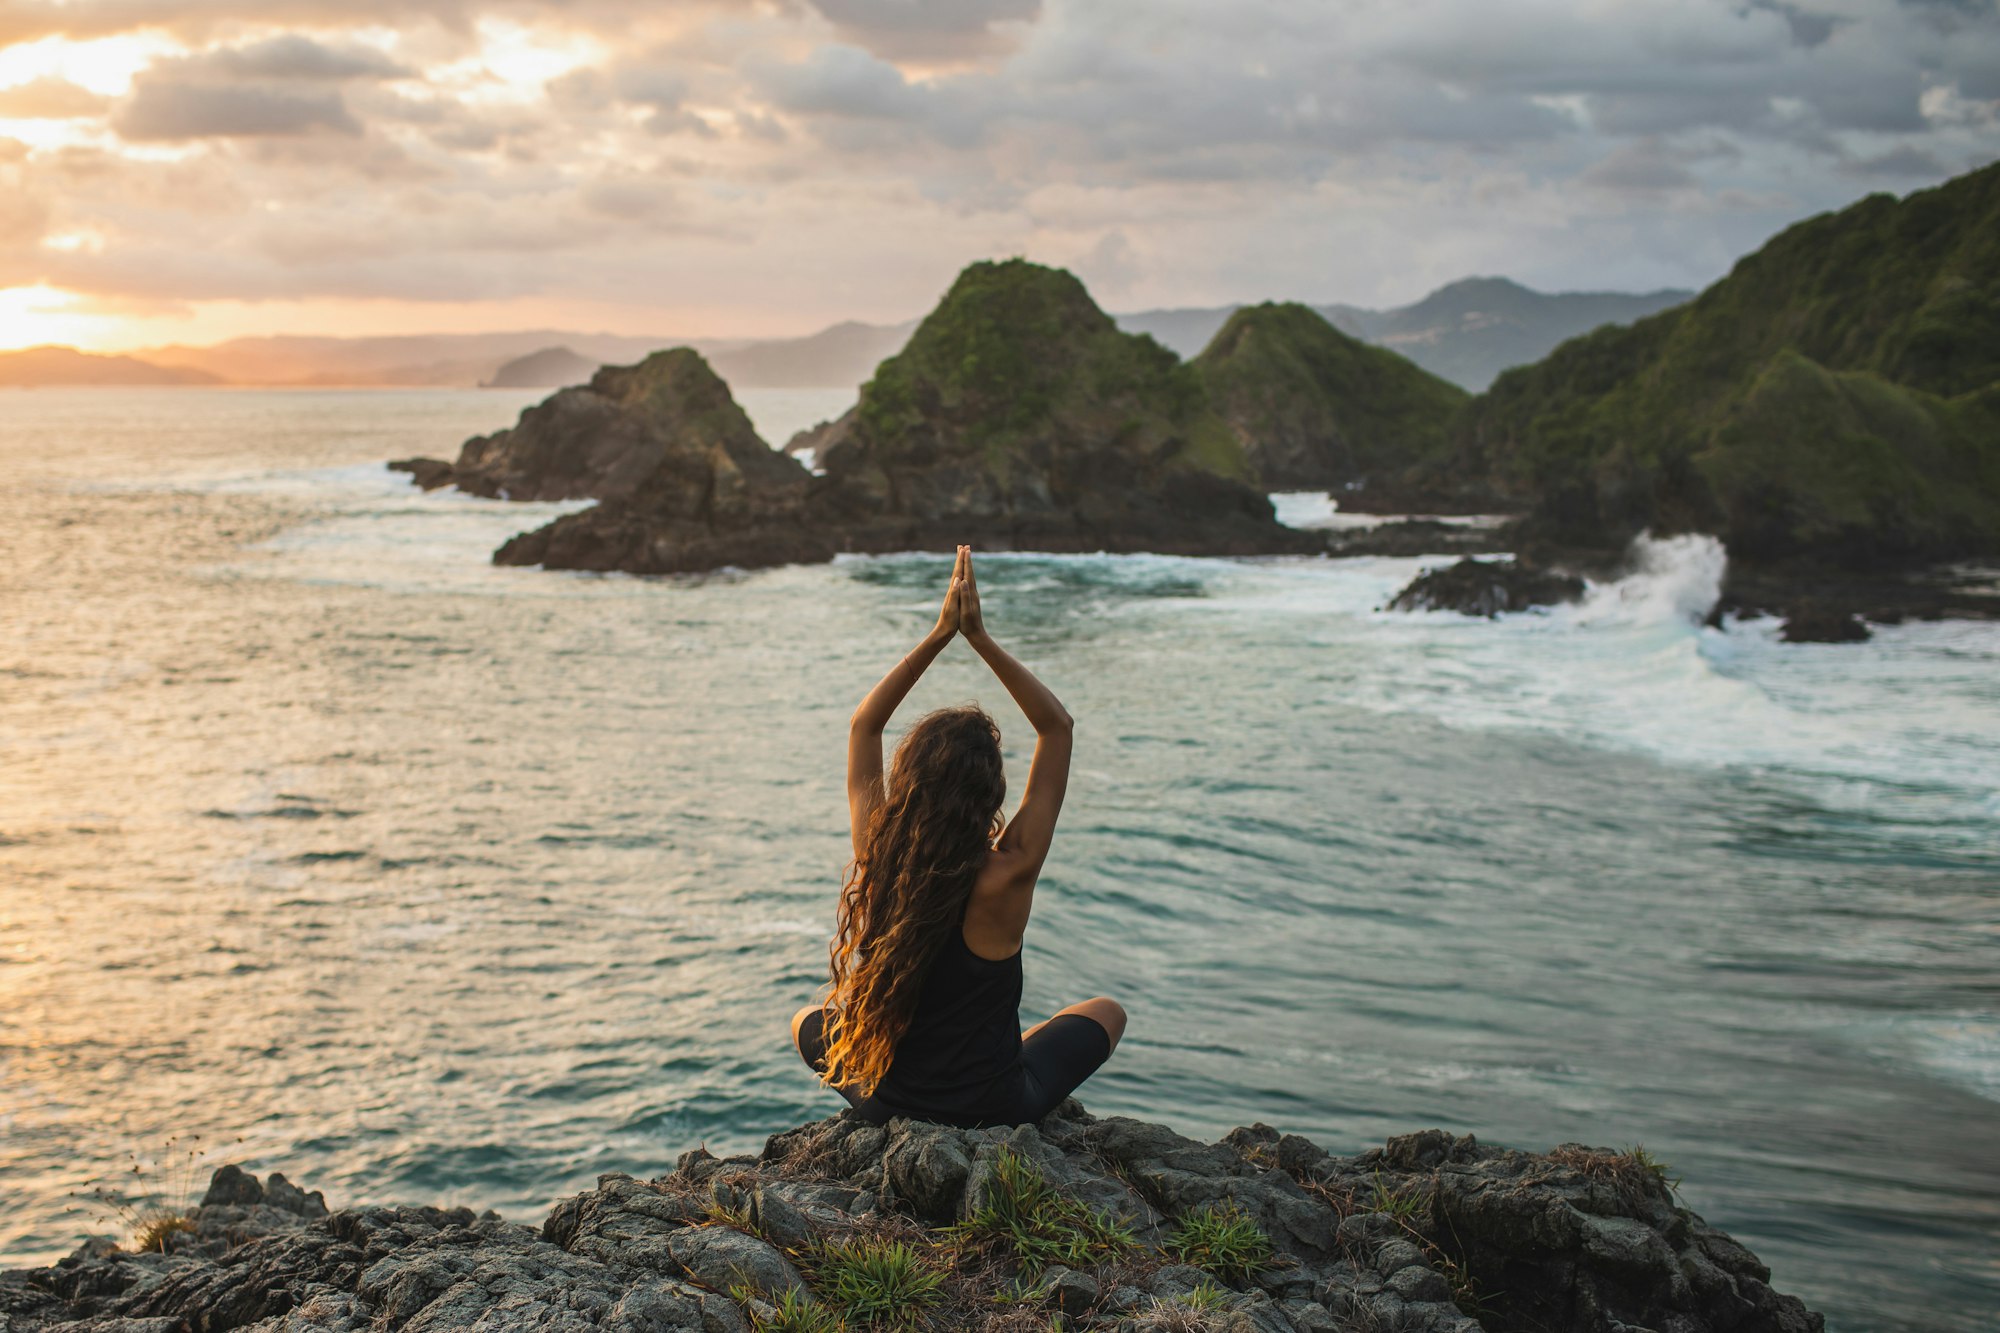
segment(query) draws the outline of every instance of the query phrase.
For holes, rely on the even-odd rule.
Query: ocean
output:
[[[179,1204],[224,1160],[283,1172],[333,1203],[463,1203],[529,1222],[606,1170],[656,1175],[697,1143],[728,1152],[838,1107],[788,1050],[787,1017],[815,994],[847,847],[841,761],[852,706],[933,620],[951,558],[941,551],[663,581],[491,567],[496,544],[573,507],[421,493],[382,464],[509,424],[532,391],[99,390],[0,392],[0,1230],[0,1263],[45,1263],[118,1222],[90,1193],[107,1185]],[[2000,1295],[2000,623],[1905,624],[1860,645],[1782,645],[1769,621],[1702,628],[1727,556],[1707,538],[1646,543],[1637,572],[1568,607],[1491,622],[1378,609],[1428,561],[986,554],[979,570],[989,626],[1048,681],[1078,720],[1074,777],[1027,941],[1027,1021],[1092,992],[1119,997],[1133,1016],[1126,1044],[1080,1095],[1092,1112],[1158,1118],[1203,1138],[1260,1119],[1345,1153],[1433,1124],[1501,1145],[1644,1147],[1670,1164],[1684,1202],[1741,1238],[1839,1331],[1990,1329]],[[1017,791],[1032,733],[975,657],[950,648],[902,713],[976,698],[1000,718]],[[839,412],[847,394],[744,393],[767,439]]]

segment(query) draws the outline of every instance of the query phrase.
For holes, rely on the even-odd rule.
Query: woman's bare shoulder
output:
[[[1032,883],[1022,881],[1023,859],[1019,854],[996,851],[991,853],[975,882],[964,920],[963,933],[967,946],[979,956],[998,962],[1019,950],[1031,908]]]
[[[988,852],[986,860],[975,881],[973,892],[975,899],[983,897],[1007,897],[1033,885],[1021,882],[1034,870],[1033,861],[1019,850],[1007,850],[996,847]]]

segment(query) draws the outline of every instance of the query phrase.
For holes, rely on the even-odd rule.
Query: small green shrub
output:
[[[758,1293],[745,1285],[731,1288],[730,1296],[751,1311],[750,1320],[754,1333],[847,1333],[846,1325],[834,1312],[812,1303],[798,1291],[788,1291],[776,1302],[775,1314],[759,1317],[750,1303],[758,1298]]]
[[[946,1232],[955,1240],[976,1245],[1001,1243],[1012,1250],[1023,1271],[1033,1276],[1053,1264],[1079,1269],[1110,1260],[1133,1249],[1136,1243],[1129,1229],[1113,1218],[1059,1191],[1020,1154],[1004,1149],[998,1155],[982,1207]]]
[[[1040,1282],[1021,1279],[1016,1279],[1001,1286],[995,1291],[992,1298],[995,1304],[1006,1306],[1027,1305],[1039,1302],[1049,1294],[1049,1289]]]
[[[939,1302],[944,1274],[907,1242],[862,1236],[818,1244],[805,1257],[816,1295],[828,1306],[839,1311],[846,1323],[907,1329],[921,1322],[925,1313]]]
[[[1385,1214],[1406,1225],[1417,1220],[1428,1211],[1431,1201],[1430,1196],[1419,1186],[1412,1184],[1402,1189],[1392,1189],[1383,1182],[1379,1172],[1374,1177],[1374,1191],[1365,1211]]]
[[[1671,1168],[1664,1162],[1655,1157],[1642,1145],[1634,1145],[1627,1154],[1638,1168],[1650,1174],[1671,1193],[1677,1193],[1682,1179],[1671,1174]]]
[[[711,1197],[704,1206],[704,1213],[713,1222],[753,1235],[762,1235],[755,1226],[748,1207],[743,1205],[730,1205],[717,1198]]]
[[[1230,1298],[1230,1292],[1205,1279],[1178,1300],[1182,1303],[1198,1311],[1212,1311],[1227,1303]]]
[[[1227,1283],[1243,1283],[1256,1273],[1271,1266],[1274,1254],[1272,1243],[1264,1231],[1233,1202],[1206,1206],[1180,1218],[1167,1245],[1168,1252],[1183,1262],[1202,1268]]]

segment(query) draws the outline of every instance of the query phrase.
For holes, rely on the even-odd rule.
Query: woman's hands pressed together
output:
[[[958,549],[958,560],[954,578],[954,588],[958,601],[959,630],[970,642],[984,635],[984,629],[977,586],[972,561],[970,545],[960,545]]]
[[[941,605],[938,621],[933,634],[947,640],[960,632],[962,626],[961,593],[962,575],[967,565],[967,547],[962,545],[957,548],[957,554],[951,577]]]
[[[970,640],[984,634],[978,594],[971,561],[971,547],[959,544],[949,586],[945,594],[934,633],[946,640],[961,632]]]

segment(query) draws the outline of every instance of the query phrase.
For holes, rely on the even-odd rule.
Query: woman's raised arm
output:
[[[1011,862],[1009,879],[1019,886],[1031,888],[1048,854],[1065,795],[1072,750],[1072,717],[1049,688],[1027,668],[998,645],[984,629],[969,547],[960,547],[959,630],[1002,683],[1038,734],[1021,803],[995,847]]]
[[[963,546],[935,626],[864,698],[851,718],[848,746],[847,775],[851,843],[856,857],[860,856],[868,821],[883,796],[882,737],[891,716],[920,677],[960,628],[961,576],[969,565]]]

